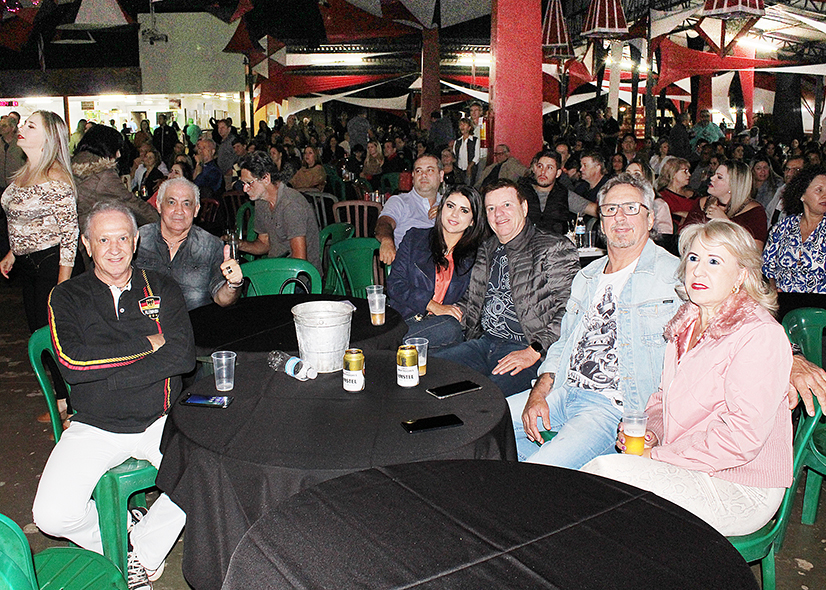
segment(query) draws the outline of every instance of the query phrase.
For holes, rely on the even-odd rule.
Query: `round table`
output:
[[[402,588],[431,589],[478,588],[686,590],[709,589],[758,589],[757,582],[743,558],[723,536],[692,514],[651,493],[579,471],[521,463],[469,461],[436,461],[378,468],[347,475],[301,492],[267,512],[246,534],[234,552],[223,589],[379,589]]]
[[[237,359],[234,401],[226,410],[173,405],[161,445],[164,456],[156,483],[187,513],[182,571],[189,583],[199,590],[219,588],[234,548],[248,528],[270,507],[306,488],[341,475],[378,466],[437,459],[516,459],[515,444],[509,411],[500,391],[493,383],[471,369],[442,359],[428,359],[428,373],[417,387],[406,389],[396,385],[395,353],[384,351],[366,351],[366,389],[353,394],[343,390],[341,372],[323,375],[303,383],[268,368],[265,353],[241,353]],[[410,434],[402,428],[401,421],[454,413],[465,423],[461,427]],[[424,389],[467,379],[477,382],[483,389],[441,400],[426,393]],[[214,380],[206,378],[186,391],[215,396]]]
[[[233,306],[221,307],[214,303],[190,311],[197,355],[208,356],[216,350],[231,350],[237,352],[263,352],[272,350],[297,351],[298,347],[291,308],[300,303],[324,300],[337,301],[348,300],[357,306],[352,319],[350,343],[353,348],[395,350],[401,343],[408,328],[400,314],[387,306],[385,325],[375,327],[371,324],[368,304],[365,299],[332,295],[302,294],[291,295],[285,294],[242,298]]]

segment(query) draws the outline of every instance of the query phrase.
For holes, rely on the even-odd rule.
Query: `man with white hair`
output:
[[[131,457],[146,460],[158,468],[162,458],[159,446],[167,414],[181,392],[181,376],[195,367],[195,353],[192,329],[179,286],[170,277],[131,265],[138,238],[136,221],[130,210],[118,202],[104,201],[93,207],[84,224],[82,241],[94,263],[94,268],[53,288],[48,301],[49,324],[61,374],[72,387],[73,419],[52,451],[41,476],[33,508],[34,521],[45,534],[68,539],[86,549],[103,554],[99,518],[121,518],[125,515],[99,515],[92,494],[102,474]],[[151,582],[162,575],[165,559],[185,525],[186,515],[166,494],[160,495],[129,531],[128,582],[130,590],[151,590]]]
[[[166,181],[161,185],[157,199],[157,208],[160,215],[159,222],[142,226],[139,231],[140,241],[137,256],[137,266],[171,276],[180,285],[188,311],[214,302],[221,306],[228,306],[238,300],[243,282],[243,273],[238,262],[230,257],[230,246],[198,226],[193,225],[200,207],[199,188],[185,178],[176,178]]]

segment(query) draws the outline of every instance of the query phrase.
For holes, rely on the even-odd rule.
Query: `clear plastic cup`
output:
[[[404,341],[405,344],[416,346],[418,358],[419,375],[422,376],[426,375],[427,365],[427,359],[428,339],[424,338],[409,338]]]
[[[374,326],[379,326],[385,324],[385,315],[386,295],[382,294],[368,294],[368,301],[371,317],[371,321]]]
[[[379,295],[384,293],[384,287],[381,285],[370,285],[366,287],[366,291],[367,295]]]
[[[234,377],[235,371],[236,353],[231,351],[215,351],[212,355],[215,383],[217,391],[231,391],[234,387]]]
[[[644,440],[647,424],[647,413],[640,411],[625,411],[622,419],[625,441],[625,454],[642,455],[644,448]]]

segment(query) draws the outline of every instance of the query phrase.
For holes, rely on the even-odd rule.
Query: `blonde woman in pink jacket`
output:
[[[651,396],[647,405],[648,424],[643,455],[606,455],[589,462],[583,470],[649,490],[689,510],[727,536],[745,535],[758,529],[771,519],[781,503],[785,488],[792,484],[792,428],[787,393],[792,362],[791,348],[783,329],[771,315],[777,307],[776,293],[761,280],[761,254],[749,232],[733,222],[714,219],[703,225],[689,226],[680,236],[681,264],[678,271],[689,299],[664,329],[668,341],[660,389]],[[619,432],[617,447],[624,451],[625,437]]]

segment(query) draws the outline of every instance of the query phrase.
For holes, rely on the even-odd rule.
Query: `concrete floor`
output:
[[[41,472],[54,443],[49,439],[50,425],[36,423],[35,417],[47,409],[27,359],[27,345],[28,335],[19,290],[14,284],[0,277],[0,385],[0,411],[2,415],[2,435],[3,459],[0,463],[0,512],[10,517],[22,527],[34,552],[64,543],[41,534],[32,521],[31,507]],[[776,560],[778,590],[826,590],[826,507],[822,507],[817,525],[811,527],[800,524],[800,509],[803,494],[799,491],[791,522],[783,548]],[[153,587],[157,590],[186,590],[190,588],[181,574],[181,559],[183,542],[179,540],[169,557],[164,575]],[[753,566],[753,571],[759,580],[759,567]]]

